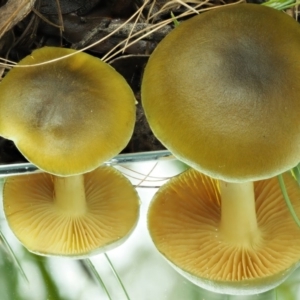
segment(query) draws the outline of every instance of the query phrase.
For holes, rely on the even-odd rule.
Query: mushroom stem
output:
[[[61,210],[73,215],[78,214],[83,214],[86,209],[86,202],[84,182],[84,177],[81,173],[80,175],[75,175],[67,177],[54,176],[54,202],[57,207]]]
[[[260,236],[258,228],[256,213],[254,187],[253,182],[236,183],[220,181],[221,203],[221,215],[220,232],[227,241],[244,245],[251,245],[256,243]]]

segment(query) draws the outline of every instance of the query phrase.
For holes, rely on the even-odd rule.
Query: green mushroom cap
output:
[[[71,175],[83,173],[94,169],[107,160],[116,155],[126,146],[132,134],[135,121],[135,97],[125,79],[111,67],[99,59],[84,53],[77,53],[70,57],[42,65],[25,67],[25,65],[34,65],[75,53],[76,50],[52,47],[45,47],[37,50],[25,58],[5,76],[0,86],[0,135],[12,140],[27,159],[44,171],[58,175]]]
[[[300,64],[300,25],[285,13],[263,6],[251,4],[238,5],[228,6],[204,13],[183,22],[168,35],[158,46],[151,56],[145,70],[142,86],[142,101],[146,116],[153,131],[160,141],[181,160],[198,170],[212,177],[234,182],[264,179],[277,175],[295,166],[300,160]]]

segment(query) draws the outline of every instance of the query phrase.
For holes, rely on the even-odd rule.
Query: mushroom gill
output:
[[[11,177],[6,180],[4,187],[4,209],[9,225],[17,237],[30,251],[38,254],[77,257],[81,258],[88,255],[106,251],[120,244],[127,239],[137,223],[139,212],[139,198],[136,191],[125,176],[112,167],[102,166],[91,172],[76,176],[77,182],[73,183],[75,176],[67,177],[59,177],[45,173]],[[82,193],[76,191],[72,193],[72,184],[80,185],[83,180]],[[60,192],[60,186],[65,186]]]
[[[201,287],[220,293],[231,294],[253,294],[265,291],[279,284],[297,267],[300,256],[300,231],[290,214],[282,195],[277,178],[270,179],[254,182],[255,206],[257,222],[257,231],[245,233],[245,239],[231,238],[241,230],[237,225],[229,238],[224,232],[221,220],[222,216],[220,186],[220,182],[194,170],[190,169],[177,177],[172,179],[157,192],[150,206],[148,217],[148,226],[153,241],[157,248],[180,273]],[[290,173],[285,173],[284,178],[288,192],[297,213],[300,214],[300,189]],[[246,216],[249,211],[239,211],[240,217]],[[230,218],[226,218],[226,222],[231,222]]]

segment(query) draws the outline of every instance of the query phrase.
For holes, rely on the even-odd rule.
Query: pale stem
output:
[[[76,175],[65,177],[54,176],[54,202],[57,207],[61,210],[71,214],[83,214],[86,209],[86,202],[84,180],[84,175]]]
[[[242,245],[255,243],[259,237],[259,233],[256,214],[254,187],[253,182],[235,183],[220,181],[221,205],[221,217],[220,232],[227,241]]]

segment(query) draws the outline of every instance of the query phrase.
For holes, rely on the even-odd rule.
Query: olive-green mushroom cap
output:
[[[300,160],[300,64],[300,27],[298,23],[283,12],[259,5],[249,4],[241,4],[216,9],[199,15],[181,23],[161,42],[151,56],[145,70],[142,85],[142,101],[148,121],[154,133],[160,140],[174,155],[194,168],[210,176],[228,181],[241,181],[265,179],[283,172],[295,166]]]
[[[76,50],[51,47],[45,47],[34,51],[31,55],[26,57],[14,68],[8,72],[0,85],[0,135],[12,140],[27,159],[44,171],[58,175],[69,175],[83,173],[94,169],[105,161],[118,154],[127,144],[132,134],[135,121],[135,98],[132,91],[124,78],[111,67],[99,59],[84,53],[78,53],[70,57],[54,62],[38,66],[21,67],[21,66],[38,64],[70,54],[74,54]]]
[[[102,166],[92,171],[78,176],[79,181],[83,176],[84,184],[83,188],[85,192],[80,200],[75,194],[80,192],[70,190],[75,183],[66,182],[77,176],[59,177],[46,173],[42,173],[20,176],[8,177],[4,185],[3,196],[3,206],[8,224],[21,243],[30,251],[40,255],[55,256],[64,256],[76,258],[81,258],[104,252],[118,246],[128,238],[138,222],[140,204],[138,195],[131,183],[123,174],[112,167]],[[69,192],[63,192],[63,199],[58,199],[57,189],[55,187],[56,183],[69,187]]]
[[[299,266],[300,254],[300,230],[290,213],[283,197],[277,177],[254,182],[255,204],[258,227],[257,236],[250,240],[247,235],[244,241],[232,242],[222,230],[221,223],[221,195],[218,181],[192,169],[189,170],[174,178],[160,188],[154,197],[150,205],[148,215],[148,226],[150,234],[155,245],[162,255],[184,276],[199,286],[217,293],[242,295],[262,293],[279,285]],[[300,216],[300,191],[297,183],[290,173],[285,173],[283,176],[288,193],[296,213]],[[242,212],[246,215],[247,211]]]

